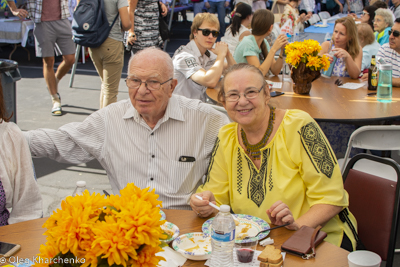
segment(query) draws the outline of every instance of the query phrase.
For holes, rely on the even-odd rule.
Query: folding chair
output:
[[[323,19],[327,19],[331,17],[332,16],[328,13],[330,12],[324,11],[320,12],[318,13],[320,14],[318,14],[321,20]]]
[[[360,239],[367,249],[376,253],[386,262],[386,267],[392,267],[395,250],[395,246],[398,226],[399,206],[399,193],[400,183],[364,172],[353,168],[356,163],[360,160],[368,161],[376,165],[381,164],[393,169],[397,176],[397,180],[400,176],[400,165],[390,158],[383,158],[367,154],[358,154],[350,160],[346,167],[343,177],[345,190],[349,193],[349,209],[355,217],[357,221],[358,234]]]
[[[400,125],[377,125],[375,126],[365,126],[361,127],[354,131],[350,137],[345,155],[343,159],[339,159],[338,162],[343,174],[352,148],[357,148],[373,150],[400,150]],[[368,173],[383,177],[387,179],[396,180],[396,175],[391,168],[388,168],[382,165],[376,166],[372,163],[365,164],[361,162],[356,164],[356,169],[361,169]]]
[[[318,15],[319,14],[313,14],[312,17],[313,18],[315,22],[313,23],[316,23],[322,20],[321,19]]]

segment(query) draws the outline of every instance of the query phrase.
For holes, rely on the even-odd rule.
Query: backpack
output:
[[[91,47],[99,47],[108,37],[110,31],[119,16],[119,12],[113,22],[111,26],[110,26],[106,16],[104,4],[103,0],[81,0],[74,11],[72,25],[73,38],[74,42],[82,46]]]

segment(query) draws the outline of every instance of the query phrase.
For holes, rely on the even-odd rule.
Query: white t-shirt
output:
[[[198,99],[205,102],[206,98],[205,95],[206,87],[195,82],[190,78],[193,74],[202,69],[208,70],[213,66],[216,60],[217,56],[213,53],[207,50],[205,54],[202,56],[194,40],[191,40],[188,44],[177,49],[172,59],[174,67],[174,78],[177,79],[178,83],[173,93],[180,95],[193,99]]]
[[[251,34],[250,30],[243,25],[241,25],[239,29],[239,33],[238,31],[235,36],[233,36],[231,31],[231,27],[230,27],[226,30],[225,34],[221,39],[221,41],[227,43],[231,54],[233,55],[237,45],[238,45],[240,35],[247,31]]]

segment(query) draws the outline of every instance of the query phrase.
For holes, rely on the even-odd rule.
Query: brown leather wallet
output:
[[[300,256],[304,259],[309,259],[315,257],[316,252],[315,251],[315,247],[319,245],[327,235],[326,232],[320,231],[321,227],[320,225],[315,229],[307,226],[303,226],[298,230],[287,240],[283,243],[281,247],[282,251],[285,251],[292,254]]]

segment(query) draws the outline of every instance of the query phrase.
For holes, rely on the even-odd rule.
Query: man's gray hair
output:
[[[394,23],[393,20],[393,13],[388,9],[387,9],[380,8],[375,11],[375,20],[377,15],[381,16],[388,25],[388,27],[392,27]]]
[[[164,64],[165,68],[165,72],[166,76],[171,77],[173,77],[174,68],[173,65],[172,60],[169,54],[156,47],[149,47],[151,48],[146,48],[138,52],[132,56],[131,57],[128,64],[128,77],[130,73],[131,64],[137,59],[143,57],[144,59],[142,63],[143,65],[148,64],[155,64],[153,63],[160,64]]]

